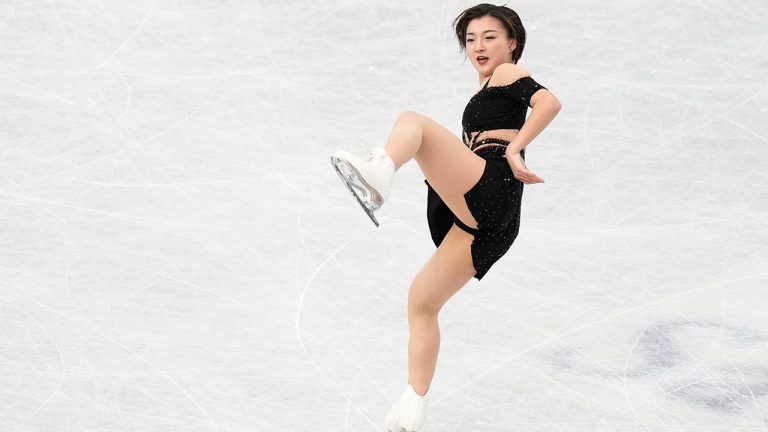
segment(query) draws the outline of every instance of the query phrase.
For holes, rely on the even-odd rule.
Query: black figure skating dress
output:
[[[532,95],[537,91],[545,88],[528,75],[506,85],[489,87],[490,77],[482,89],[470,99],[463,112],[462,123],[464,144],[487,162],[481,179],[464,196],[470,211],[477,222],[479,229],[474,229],[461,222],[451,211],[427,181],[428,194],[427,217],[431,235],[435,245],[439,246],[453,224],[474,236],[471,248],[473,264],[476,271],[475,278],[480,280],[495,262],[503,256],[511,246],[518,234],[520,221],[521,201],[524,184],[515,178],[505,156],[507,140],[489,137],[477,141],[480,132],[507,129],[520,129],[524,123]],[[523,148],[520,153],[524,159],[525,153]]]

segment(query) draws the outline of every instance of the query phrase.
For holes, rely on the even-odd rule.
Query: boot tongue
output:
[[[384,148],[377,147],[372,150],[373,155],[380,158],[386,156],[387,156],[387,154]]]
[[[382,161],[387,161],[393,168],[394,166],[394,162],[389,156],[386,152],[384,148],[378,147],[373,149],[371,153],[373,158]]]

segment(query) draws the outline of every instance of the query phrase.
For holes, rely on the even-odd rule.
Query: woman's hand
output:
[[[543,183],[544,179],[540,177],[528,169],[522,157],[518,152],[514,154],[507,154],[507,160],[512,170],[514,177],[525,184]]]

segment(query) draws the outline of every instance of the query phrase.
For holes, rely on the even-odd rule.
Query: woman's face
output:
[[[466,39],[466,51],[467,55],[471,60],[473,65],[482,76],[489,76],[497,66],[503,63],[507,63],[511,61],[511,51],[516,48],[516,43],[512,40],[507,38],[507,34],[500,20],[491,16],[485,16],[471,20],[468,25]],[[483,57],[487,58],[487,60],[481,59]]]

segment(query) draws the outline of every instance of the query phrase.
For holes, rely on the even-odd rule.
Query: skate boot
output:
[[[407,388],[393,405],[390,411],[386,416],[385,421],[385,425],[388,432],[422,432],[426,418],[430,394],[429,389],[424,396],[419,396],[409,383]]]
[[[389,196],[390,188],[395,170],[394,162],[387,154],[384,148],[379,147],[371,150],[367,158],[358,157],[342,150],[336,151],[331,157],[331,162],[337,173],[358,202],[378,228],[379,224],[374,215],[374,211],[380,208]]]

